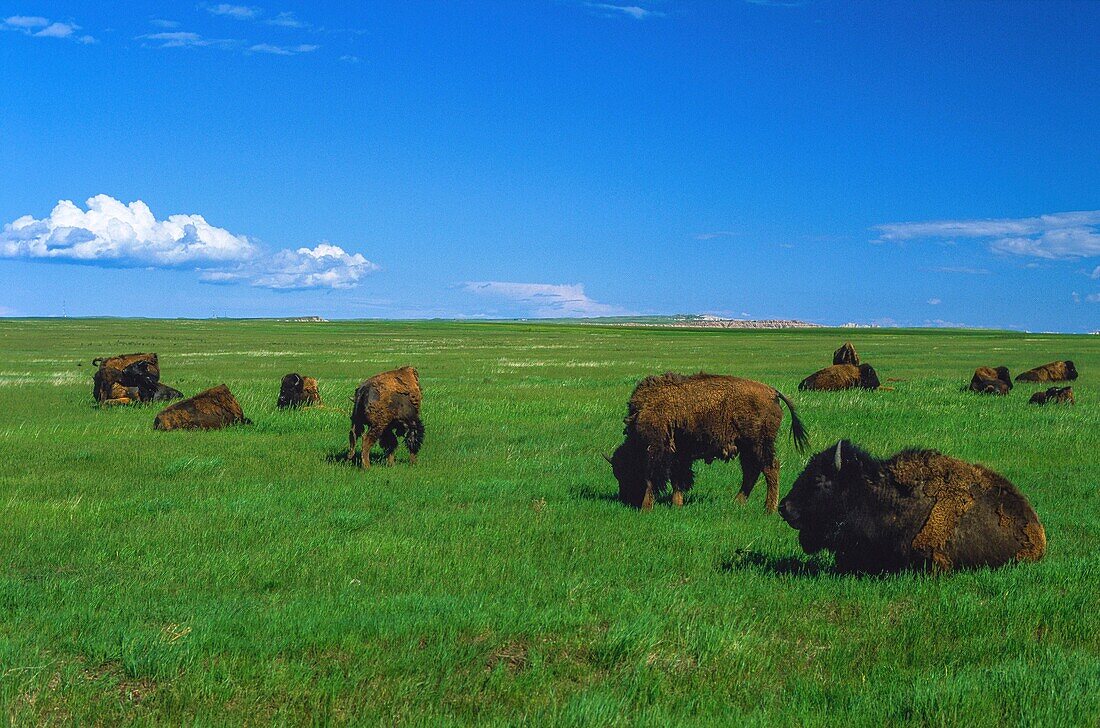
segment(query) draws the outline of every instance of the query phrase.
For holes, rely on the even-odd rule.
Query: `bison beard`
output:
[[[362,382],[356,390],[349,434],[348,461],[354,460],[356,441],[362,437],[362,453],[360,463],[362,467],[370,467],[370,450],[377,441],[382,447],[388,465],[393,465],[399,437],[403,437],[409,452],[410,464],[415,464],[424,439],[424,427],[420,417],[420,408],[422,397],[417,370],[411,367],[403,367],[376,375]]]
[[[154,423],[154,430],[201,429],[217,429],[236,424],[251,424],[250,420],[245,417],[239,404],[226,385],[222,384],[167,407],[157,414]]]
[[[1013,386],[1009,371],[1006,367],[1002,366],[994,368],[983,366],[976,369],[969,386],[969,391],[988,394],[1003,395],[1007,394]]]
[[[729,460],[740,456],[743,479],[738,501],[745,502],[762,472],[767,484],[766,510],[774,512],[777,506],[779,463],[775,456],[775,441],[783,416],[780,401],[786,403],[792,418],[792,435],[800,451],[807,442],[806,432],[790,401],[771,387],[751,380],[702,373],[690,376],[668,373],[647,378],[638,384],[630,398],[624,431],[625,440],[608,459],[619,484],[620,499],[626,504],[645,510],[651,509],[655,497],[671,481],[673,505],[683,505],[683,492],[693,487],[693,461]]]
[[[1036,382],[1072,381],[1078,379],[1078,373],[1072,360],[1052,362],[1021,373],[1016,378],[1017,382],[1023,381]]]
[[[994,567],[1015,561],[1037,561],[1045,554],[1046,534],[1028,500],[1015,486],[994,471],[928,450],[907,450],[887,460],[876,459],[845,440],[813,457],[779,507],[783,519],[798,531],[800,544],[808,554],[825,549],[835,552],[837,569],[843,572],[883,573],[909,568],[949,571],[960,568]]]
[[[834,391],[854,388],[873,389],[879,388],[880,384],[877,374],[870,364],[862,364],[858,366],[846,364],[840,364],[827,367],[818,371],[803,380],[798,386],[798,390],[819,390]]]

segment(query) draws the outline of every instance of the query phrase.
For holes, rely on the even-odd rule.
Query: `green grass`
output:
[[[1096,725],[1100,710],[1100,337],[917,331],[698,331],[522,324],[97,320],[0,320],[0,711],[11,723],[334,723],[644,725],[736,723],[743,725]],[[619,443],[626,401],[636,380],[649,373],[703,369],[763,380],[793,397],[818,450],[844,436],[883,456],[915,444],[983,463],[1005,474],[1030,497],[1048,531],[1048,558],[1037,564],[945,576],[841,577],[800,553],[795,532],[764,510],[762,481],[745,508],[734,504],[737,464],[697,465],[698,483],[680,512],[662,504],[646,515],[622,507],[603,455]],[[189,394],[225,381],[255,425],[216,432],[154,432],[155,407],[96,410],[91,404],[92,357],[147,349],[160,352],[163,381]],[[420,463],[360,471],[333,458],[345,449],[352,388],[370,374],[409,362],[421,371],[427,435]],[[1058,358],[1072,358],[1081,372],[1075,408],[1027,406],[1034,385],[1021,385],[1004,399],[959,392],[977,364],[1008,365],[1013,372]],[[798,393],[797,381],[822,365],[845,337],[886,377],[902,378],[893,392]],[[279,378],[291,370],[320,378],[324,409],[276,412]],[[779,451],[784,495],[804,462],[791,448],[786,419]]]

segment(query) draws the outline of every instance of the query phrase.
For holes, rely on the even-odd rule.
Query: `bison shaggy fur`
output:
[[[833,365],[847,364],[857,366],[860,364],[860,359],[853,345],[849,342],[845,342],[842,346],[835,351],[833,355]]]
[[[218,429],[237,424],[251,424],[250,420],[244,416],[241,406],[226,385],[222,384],[169,406],[159,412],[154,421],[154,430],[203,429]]]
[[[624,431],[625,439],[609,460],[619,485],[620,500],[645,511],[652,507],[655,495],[664,491],[667,481],[672,483],[674,505],[683,505],[683,493],[693,485],[693,462],[702,458],[706,463],[740,457],[743,479],[738,501],[745,502],[762,472],[767,484],[766,510],[774,512],[777,506],[779,462],[775,455],[775,441],[783,416],[780,401],[786,403],[792,418],[792,435],[800,451],[807,442],[806,432],[791,402],[774,388],[752,380],[702,373],[689,376],[668,373],[646,378],[639,383],[630,397]]]
[[[813,457],[779,507],[783,519],[799,532],[799,543],[808,554],[825,549],[834,552],[839,572],[883,573],[909,568],[948,571],[961,568],[994,567],[1017,561],[1037,561],[1045,554],[1046,533],[1029,501],[1011,482],[989,469],[928,450],[905,450],[886,460],[877,459],[845,440]]]
[[[1005,395],[1012,389],[1013,385],[1009,371],[1007,367],[1001,366],[995,368],[983,366],[976,369],[969,386],[969,391],[988,394]]]
[[[422,396],[417,369],[407,366],[378,374],[362,382],[355,392],[349,436],[348,460],[354,460],[357,439],[362,437],[362,453],[360,463],[362,467],[370,467],[370,451],[376,441],[382,446],[387,463],[392,466],[399,437],[403,437],[409,452],[410,465],[416,463],[418,453],[423,443],[424,429],[420,416]]]
[[[106,405],[120,405],[138,402],[166,401],[182,397],[181,392],[159,382],[160,373],[158,355],[154,353],[135,353],[103,358],[95,358],[92,363],[98,367],[93,379],[93,396],[98,403]]]
[[[1056,361],[1028,370],[1016,376],[1015,381],[1037,382],[1072,381],[1078,379],[1078,373],[1072,361]]]
[[[284,376],[281,381],[280,391],[277,402],[277,408],[288,408],[321,404],[317,380],[312,377],[304,377],[296,373],[292,373]]]
[[[1075,399],[1072,386],[1064,387],[1052,387],[1043,392],[1037,392],[1033,394],[1029,401],[1030,404],[1037,404],[1041,405],[1053,403],[1075,405]]]
[[[831,391],[855,388],[872,389],[877,389],[880,385],[879,379],[874,369],[868,364],[862,364],[858,366],[847,364],[838,364],[827,367],[812,374],[800,382],[798,390],[824,390]]]

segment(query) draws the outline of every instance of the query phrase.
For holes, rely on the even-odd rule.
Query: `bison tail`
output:
[[[809,439],[808,434],[804,425],[798,416],[793,404],[787,397],[777,390],[776,391],[777,395],[786,405],[790,413],[792,422],[791,427],[791,436],[799,453],[803,453],[809,444]]]

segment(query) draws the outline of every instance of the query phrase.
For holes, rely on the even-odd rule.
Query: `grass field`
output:
[[[646,725],[735,723],[742,725],[1096,725],[1100,719],[1100,337],[945,331],[699,331],[521,324],[97,320],[0,320],[0,708],[10,723],[322,723]],[[882,456],[915,444],[987,464],[1027,493],[1046,527],[1050,547],[1042,563],[946,576],[842,577],[800,553],[795,532],[763,509],[763,480],[745,508],[732,501],[741,474],[736,463],[702,466],[685,508],[639,513],[617,504],[611,471],[601,457],[619,443],[626,401],[636,380],[650,373],[701,369],[764,380],[794,398],[817,451],[846,436]],[[154,406],[97,410],[91,400],[92,357],[134,351],[159,351],[163,381],[190,394],[224,381],[256,424],[217,432],[153,432]],[[361,378],[406,362],[420,368],[427,438],[418,464],[359,471],[336,458],[346,447],[350,395]],[[1027,406],[1036,385],[1021,385],[1004,399],[961,393],[976,365],[1005,363],[1014,372],[1060,357],[1078,363],[1077,407]],[[893,392],[799,393],[795,386],[847,337],[884,378],[901,377]],[[320,378],[325,408],[291,412],[274,409],[280,376],[292,370]],[[779,446],[784,495],[804,462],[790,444],[786,417]]]

